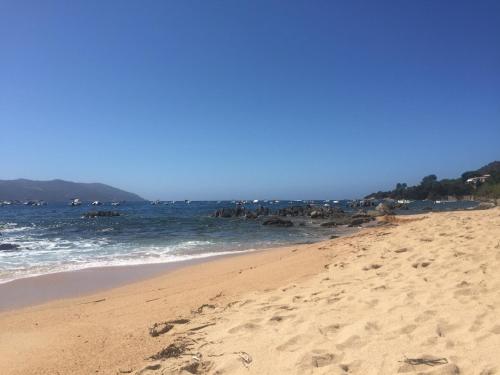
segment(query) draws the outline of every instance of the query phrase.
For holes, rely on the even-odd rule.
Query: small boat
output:
[[[90,204],[94,206],[99,206],[103,204],[99,201],[94,201]]]
[[[259,200],[258,199],[254,199],[253,202],[254,204],[259,202]]]
[[[184,201],[186,204],[190,204],[192,202],[190,200],[186,200]]]
[[[156,205],[160,204],[160,200],[157,200],[149,202],[152,204],[150,205]]]
[[[111,205],[114,206],[118,206],[122,204],[119,202],[112,202]]]
[[[69,205],[72,206],[80,206],[82,203],[80,199],[76,198],[74,199],[72,199]]]
[[[408,204],[412,202],[410,200],[402,199],[400,200],[398,200],[397,203],[400,204]]]
[[[334,200],[333,202],[334,204],[338,204],[340,202],[338,200]]]

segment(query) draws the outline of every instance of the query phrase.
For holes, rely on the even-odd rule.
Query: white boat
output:
[[[410,200],[400,199],[402,200],[398,200],[397,203],[400,204],[408,204],[412,202]]]
[[[103,204],[99,201],[93,201],[91,204],[91,205],[96,206],[102,205]]]
[[[114,206],[118,206],[122,203],[118,202],[112,202],[111,205]]]
[[[258,199],[254,199],[253,202],[253,203],[257,203],[260,201]]]
[[[338,200],[334,200],[333,202],[334,204],[338,204],[340,202]]]
[[[73,198],[69,205],[72,206],[80,206],[82,203],[80,199],[76,198],[74,200]]]
[[[156,201],[151,201],[151,205],[156,205],[160,204],[160,200],[154,200]]]

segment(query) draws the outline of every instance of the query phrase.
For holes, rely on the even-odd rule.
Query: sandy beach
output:
[[[467,374],[490,375],[500,373],[500,360],[497,355],[500,344],[500,277],[497,271],[500,266],[500,208],[490,210],[435,213],[393,219],[385,225],[363,230],[357,234],[314,244],[292,246],[203,262],[132,284],[86,296],[59,300],[40,305],[0,313],[0,374],[7,374],[280,374]]]

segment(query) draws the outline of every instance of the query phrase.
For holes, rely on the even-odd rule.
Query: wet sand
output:
[[[0,284],[0,311],[8,310],[35,305],[58,299],[83,296],[151,278],[177,269],[209,260],[205,259],[198,259],[178,262],[127,266],[107,267],[99,267],[23,278],[6,283]]]

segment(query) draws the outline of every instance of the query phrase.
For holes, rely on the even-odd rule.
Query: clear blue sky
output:
[[[307,198],[348,198],[391,187],[398,182],[416,183],[426,174],[434,173],[441,177],[454,177],[500,157],[500,1],[143,1],[40,1],[4,0],[0,4],[0,179],[20,178],[45,179],[59,178],[87,182],[104,182],[154,199]]]

